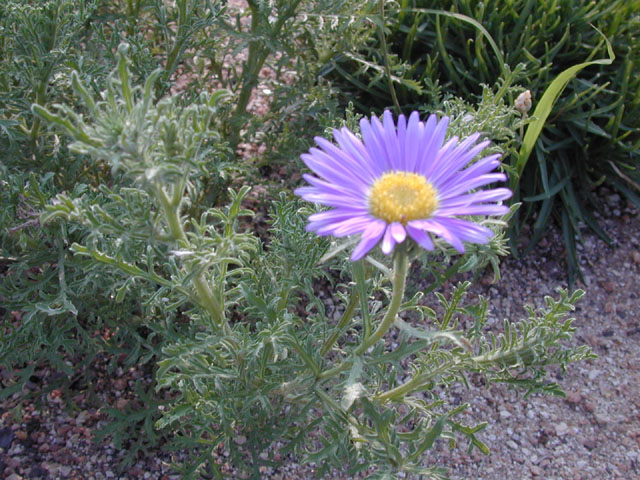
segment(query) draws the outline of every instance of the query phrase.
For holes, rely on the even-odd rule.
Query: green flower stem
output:
[[[227,335],[231,333],[231,329],[224,316],[224,309],[213,293],[205,277],[203,272],[193,277],[193,282],[199,302],[210,314],[217,328],[221,328]],[[165,192],[159,185],[155,190],[158,199],[161,206],[169,227],[171,237],[176,241],[185,243],[188,241],[181,222],[179,214],[179,205],[175,205],[175,201],[170,201]]]
[[[39,84],[36,94],[35,104],[40,106],[44,106],[47,97],[46,92],[47,87],[49,79],[49,71],[46,76]],[[38,138],[41,124],[41,120],[39,116],[35,116],[31,129],[28,131],[29,135],[29,139],[32,145],[35,145]]]
[[[346,360],[341,363],[337,366],[323,372],[317,376],[318,380],[326,380],[335,376],[351,367],[352,361],[350,360]]]
[[[356,308],[359,302],[359,295],[356,289],[352,294],[352,295],[346,308],[337,326],[335,331],[324,344],[320,352],[323,357],[328,353],[335,343],[345,327],[349,324],[354,314]]]
[[[406,281],[408,261],[408,255],[406,250],[404,244],[396,246],[394,257],[394,267],[392,285],[392,295],[391,302],[383,319],[378,327],[369,337],[365,338],[360,346],[356,349],[355,354],[360,355],[382,338],[394,322],[404,296]]]
[[[464,364],[457,358],[448,362],[444,362],[435,369],[423,374],[415,376],[403,384],[390,390],[376,396],[376,400],[377,400],[383,403],[396,401],[403,398],[408,394],[418,389],[440,375],[451,374],[455,371],[459,370]]]
[[[355,292],[359,295],[360,301],[360,311],[362,322],[362,334],[365,339],[371,334],[371,323],[369,311],[368,296],[368,292],[366,283],[367,277],[367,270],[364,259],[358,261],[353,263],[352,266],[353,278],[356,283]]]
[[[515,350],[509,350],[488,355],[481,355],[472,357],[458,358],[454,358],[447,362],[440,365],[435,369],[415,376],[403,384],[395,388],[376,396],[376,399],[382,402],[391,402],[400,400],[408,394],[419,389],[424,385],[432,381],[440,375],[450,375],[463,369],[469,370],[473,365],[480,370],[486,369],[496,366],[502,368],[510,368],[516,366],[530,365],[535,357],[535,347],[537,342],[534,340],[525,343]]]
[[[386,41],[385,26],[385,21],[384,0],[379,0],[378,5],[379,5],[380,25],[380,36],[382,55],[383,56],[385,73],[388,86],[393,102],[396,115],[400,115],[401,110],[393,83],[393,80],[388,53],[388,49]]]
[[[382,321],[376,330],[369,336],[364,339],[362,344],[355,350],[354,355],[360,355],[382,338],[392,325],[402,302],[404,295],[406,281],[408,262],[408,254],[404,245],[398,245],[394,254],[394,265],[392,285],[392,297],[386,313]],[[352,360],[345,360],[337,366],[323,372],[318,376],[318,380],[326,380],[350,368]]]

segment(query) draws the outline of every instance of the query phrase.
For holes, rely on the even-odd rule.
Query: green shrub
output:
[[[157,285],[128,278],[112,264],[145,257],[161,273],[168,273],[158,259],[167,255],[166,244],[150,247],[143,239],[157,234],[157,217],[148,194],[131,184],[136,175],[124,175],[127,166],[71,151],[68,137],[32,113],[32,105],[47,110],[57,104],[78,105],[74,118],[91,118],[94,113],[85,101],[113,91],[115,78],[108,75],[119,62],[118,47],[125,38],[129,46],[125,66],[134,86],[147,79],[155,69],[152,105],[164,105],[161,118],[165,120],[201,102],[200,93],[210,91],[213,85],[226,86],[237,101],[219,104],[209,126],[210,139],[197,160],[198,174],[189,178],[188,214],[196,219],[225,200],[231,179],[251,172],[251,165],[233,151],[229,144],[255,142],[262,136],[271,147],[262,163],[290,163],[309,143],[304,134],[325,117],[337,117],[331,90],[315,86],[318,44],[333,47],[332,32],[350,30],[352,22],[338,15],[358,5],[346,1],[310,2],[288,1],[254,4],[255,20],[251,22],[250,10],[231,15],[222,2],[200,0],[132,1],[9,0],[0,4],[0,299],[1,304],[0,367],[12,373],[1,386],[0,399],[21,391],[36,367],[49,364],[58,383],[51,388],[82,378],[80,383],[90,385],[91,370],[82,367],[106,353],[113,369],[124,355],[126,365],[152,365],[167,340],[183,319],[187,299],[177,300]],[[114,422],[105,430],[118,444],[131,441],[140,425],[152,425],[158,415],[152,385],[144,395],[149,404],[140,412],[114,413]],[[270,67],[275,73],[269,86],[275,92],[266,98],[267,113],[260,119],[249,113],[247,101],[256,90],[256,79],[245,72],[259,73],[261,67]],[[99,126],[115,139],[129,127],[117,122],[119,113],[114,111]],[[128,462],[158,438],[149,434],[129,449]],[[54,206],[70,215],[67,222],[44,212]],[[253,54],[238,62],[234,56],[255,41]],[[171,95],[171,108],[158,102]],[[72,251],[73,244],[85,246],[86,251]],[[319,13],[336,18],[326,23]],[[270,23],[277,16],[279,27]],[[310,18],[299,15],[303,9]]]

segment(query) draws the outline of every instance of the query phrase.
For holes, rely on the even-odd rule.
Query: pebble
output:
[[[598,424],[602,426],[607,424],[610,423],[610,417],[604,413],[602,412],[594,412],[593,414],[594,418]]]
[[[506,419],[510,417],[511,417],[511,413],[504,409],[502,409],[499,411],[499,415],[501,419]]]
[[[561,422],[555,426],[556,435],[561,436],[565,435],[570,432],[568,426],[565,422]]]
[[[566,394],[566,401],[571,404],[575,404],[579,403],[582,399],[580,392],[574,391],[568,391]]]
[[[616,283],[612,281],[605,281],[601,283],[602,288],[608,293],[611,293],[615,291],[616,289]]]
[[[90,416],[89,412],[85,410],[80,412],[76,418],[75,423],[79,426],[84,424]]]
[[[117,390],[121,391],[125,389],[128,385],[128,383],[126,379],[122,378],[119,378],[113,381],[113,387]]]
[[[543,470],[539,467],[535,465],[531,465],[529,468],[532,475],[537,476],[542,476],[543,472]]]

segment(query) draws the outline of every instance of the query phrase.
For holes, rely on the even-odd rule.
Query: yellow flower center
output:
[[[369,192],[369,210],[372,215],[389,223],[398,222],[404,224],[412,220],[429,218],[438,206],[437,191],[433,186],[424,176],[408,172],[389,172],[384,174],[374,183]]]

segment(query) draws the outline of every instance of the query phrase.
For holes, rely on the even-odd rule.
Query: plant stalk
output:
[[[227,321],[224,316],[224,309],[211,290],[210,286],[205,277],[203,271],[194,277],[192,281],[196,291],[197,297],[201,305],[208,311],[212,318],[216,327],[223,330],[226,335],[231,334],[231,329]],[[188,241],[179,216],[179,204],[169,200],[166,194],[161,187],[157,187],[155,190],[169,227],[171,237],[178,242],[186,242]]]
[[[330,338],[326,341],[321,350],[321,356],[325,356],[333,346],[342,332],[342,331],[348,324],[352,318],[359,301],[359,295],[357,291],[354,291],[344,312],[337,326],[335,331]]]
[[[394,258],[394,267],[392,285],[392,295],[391,302],[383,319],[378,327],[369,337],[365,338],[360,346],[356,349],[355,354],[360,355],[382,338],[392,325],[403,299],[405,290],[408,262],[408,254],[404,245],[398,245],[395,251]]]
[[[378,5],[379,5],[380,25],[380,38],[386,78],[392,99],[396,115],[401,115],[401,110],[394,86],[388,53],[388,49],[386,41],[385,26],[385,21],[384,0],[379,0]]]

